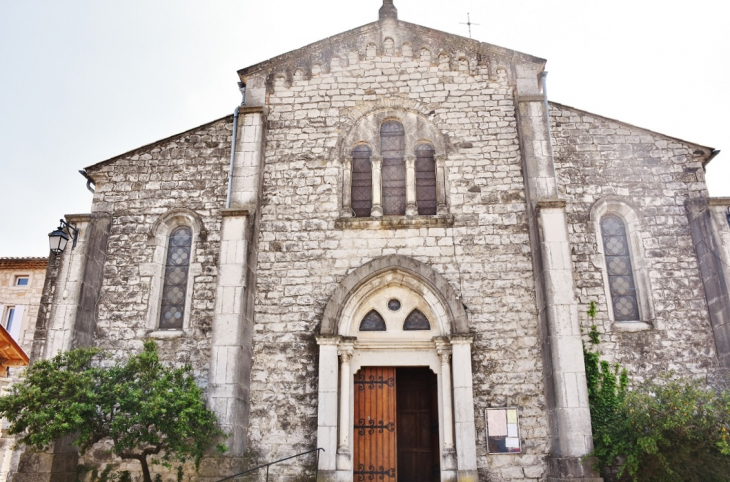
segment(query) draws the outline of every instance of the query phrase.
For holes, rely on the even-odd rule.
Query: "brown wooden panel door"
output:
[[[397,482],[396,440],[396,369],[391,367],[363,367],[354,377],[354,482],[375,480]]]
[[[398,382],[397,391],[397,426],[398,482],[435,482],[440,480],[438,411],[437,400],[437,377],[427,368],[398,368],[397,373]]]

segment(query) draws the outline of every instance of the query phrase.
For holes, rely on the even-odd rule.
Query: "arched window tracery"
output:
[[[169,236],[161,304],[159,324],[159,329],[182,329],[184,320],[192,241],[192,229],[185,226],[175,229]]]
[[[609,288],[615,321],[636,321],[640,319],[639,306],[633,271],[631,255],[626,227],[623,221],[617,216],[608,214],[602,217],[600,223],[601,233],[603,241]]]
[[[425,314],[423,314],[419,309],[414,309],[406,318],[404,322],[403,329],[405,331],[426,331],[431,330],[431,326],[429,321]]]
[[[416,156],[415,173],[416,197],[419,215],[433,215],[437,214],[437,193],[436,172],[435,151],[432,145],[424,143],[420,143],[415,150]]]
[[[368,331],[386,331],[386,324],[382,316],[376,310],[372,310],[368,312],[362,320],[359,327],[359,331],[363,332]]]
[[[359,145],[354,148],[352,152],[353,159],[352,170],[352,187],[351,191],[352,201],[352,209],[357,217],[368,217],[371,215],[372,203],[372,168],[371,157],[372,153],[370,147],[366,145]]]
[[[406,169],[404,156],[405,152],[405,130],[400,122],[392,120],[382,124],[380,133],[381,137],[382,175],[382,206],[384,215],[406,215]]]

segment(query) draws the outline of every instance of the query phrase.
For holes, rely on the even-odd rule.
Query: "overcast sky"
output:
[[[47,236],[64,214],[89,212],[91,196],[78,169],[232,113],[239,100],[236,70],[377,19],[381,0],[338,1],[250,0],[0,0],[0,244],[0,256],[47,256]],[[468,37],[467,12],[471,13],[473,38],[546,58],[551,100],[724,151],[708,167],[708,183],[712,196],[730,196],[730,28],[730,2],[719,0],[448,0],[395,0],[400,19]]]

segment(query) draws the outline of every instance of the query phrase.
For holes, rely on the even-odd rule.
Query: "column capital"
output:
[[[457,334],[455,335],[449,335],[448,338],[452,346],[453,345],[472,345],[474,338],[470,335],[465,335]]]
[[[415,163],[417,159],[418,158],[414,155],[408,155],[404,157],[405,163],[407,168],[414,169],[415,169]]]
[[[332,345],[337,346],[343,337],[339,335],[316,335],[315,338],[318,345]]]
[[[371,158],[371,162],[373,170],[380,170],[382,167],[383,158],[382,156],[378,156],[372,155]]]
[[[349,364],[350,361],[354,353],[353,347],[349,347],[345,348],[341,347],[339,348],[338,349],[338,355],[340,356],[342,364]]]

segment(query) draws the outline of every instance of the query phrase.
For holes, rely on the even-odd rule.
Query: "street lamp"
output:
[[[76,247],[79,230],[74,226],[68,223],[63,219],[61,219],[59,227],[48,235],[49,237],[50,250],[57,255],[63,252],[69,240],[69,234],[73,234],[73,240],[72,249]]]

